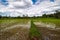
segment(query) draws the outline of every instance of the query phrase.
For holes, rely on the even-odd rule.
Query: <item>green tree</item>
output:
[[[55,17],[56,18],[60,18],[60,11],[57,10],[55,14],[54,13]]]
[[[1,18],[2,18],[1,14],[0,17]]]

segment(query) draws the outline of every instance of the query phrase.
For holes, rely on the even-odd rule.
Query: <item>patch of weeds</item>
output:
[[[41,34],[40,33],[34,24],[32,20],[31,22],[31,26],[30,31],[30,40],[34,40],[34,39],[38,40]]]

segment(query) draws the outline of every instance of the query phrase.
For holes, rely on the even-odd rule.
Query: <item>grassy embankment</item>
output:
[[[39,39],[41,35],[40,33],[34,24],[32,20],[31,22],[31,26],[30,31],[30,40],[35,40],[33,39],[38,40],[39,40]]]

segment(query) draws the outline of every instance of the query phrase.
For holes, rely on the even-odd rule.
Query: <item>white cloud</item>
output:
[[[17,1],[12,0],[14,1],[9,1],[9,4],[15,7],[22,7],[31,6],[32,5],[32,1],[30,0],[15,0]]]
[[[40,2],[40,0],[37,1],[36,5],[31,4],[34,3],[30,0],[8,0],[9,4],[8,6],[3,6],[5,5],[0,4],[0,12],[10,12],[10,14],[8,15],[13,16],[19,16],[20,14],[20,16],[24,14],[24,15],[28,14],[30,16],[35,16],[33,15],[40,16],[45,13],[42,13],[45,11],[50,12],[54,11],[52,10],[60,9],[60,4],[59,3],[60,1],[58,0],[57,0],[54,2],[50,2],[49,0],[45,0],[42,2]],[[38,5],[38,3],[39,3],[39,4]]]

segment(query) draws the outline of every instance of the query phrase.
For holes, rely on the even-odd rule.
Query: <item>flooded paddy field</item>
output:
[[[13,19],[14,18],[8,18],[10,19],[4,18],[6,19],[0,19],[0,30],[5,28],[8,27],[13,26],[11,25],[23,24],[28,24],[26,23],[30,20],[28,19],[21,19],[17,18]]]
[[[18,27],[20,28],[16,28],[6,31],[8,30],[0,32],[0,40],[28,40],[29,34],[29,30],[30,29],[26,28]]]
[[[42,22],[46,24],[51,24],[56,26],[56,28],[60,28],[60,19],[52,18],[37,18],[32,20],[35,22]]]
[[[30,20],[26,19],[1,19],[0,22],[0,40],[28,40],[29,34],[30,23],[28,21]]]
[[[50,19],[50,18],[49,19],[45,18],[43,19],[43,18],[37,18],[37,19],[27,19],[25,18],[25,19],[0,19],[0,40],[30,40],[30,37],[29,36],[32,36],[30,35],[30,32],[32,32],[33,35],[36,36],[35,33],[37,33],[37,35],[39,35],[39,38],[37,39],[35,37],[33,37],[34,39],[31,39],[31,40],[60,40],[60,19]],[[33,23],[35,26],[32,25],[31,21],[33,21]],[[30,28],[33,31],[30,31]],[[40,33],[40,35],[38,33]],[[33,26],[33,27],[30,26]],[[32,29],[31,28],[32,28]],[[32,29],[33,29],[33,30]],[[37,31],[36,30],[37,30]],[[35,32],[36,31],[36,32]]]
[[[54,27],[57,27],[53,25],[52,27],[49,26],[47,27],[48,24],[46,25],[45,26],[40,23],[39,25],[39,21],[37,25],[37,23],[35,23],[37,28],[41,34],[42,40],[60,40],[60,29]]]

